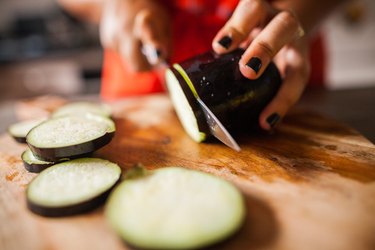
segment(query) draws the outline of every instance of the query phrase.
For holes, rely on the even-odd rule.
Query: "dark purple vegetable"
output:
[[[176,109],[182,109],[177,107],[180,103],[176,100],[184,97],[173,97],[176,88],[174,85],[179,84],[193,112],[198,124],[199,132],[208,133],[205,117],[195,99],[194,92],[196,92],[203,101],[219,119],[228,130],[232,132],[251,126],[257,125],[259,114],[263,109],[272,99],[276,94],[281,84],[281,78],[278,70],[274,63],[270,63],[263,74],[256,80],[249,80],[242,75],[239,69],[238,63],[243,52],[242,50],[237,50],[231,53],[219,56],[213,52],[208,52],[193,58],[174,65],[167,73],[167,85]],[[191,125],[184,125],[185,129]],[[181,121],[182,115],[179,115]]]
[[[28,149],[22,153],[21,157],[24,164],[26,170],[30,172],[37,173],[38,173],[49,167],[54,165],[57,162],[53,162],[45,161],[41,160],[34,156],[31,150],[29,149]],[[70,159],[66,159],[64,160],[68,160]]]
[[[34,127],[47,119],[43,118],[38,118],[40,119],[35,119],[31,120],[23,121],[13,124],[8,128],[8,132],[17,142],[22,143],[26,143],[26,136],[29,131]]]
[[[79,116],[66,116],[50,119],[33,128],[27,135],[27,142],[32,152],[37,158],[48,161],[58,161],[63,158],[77,158],[85,156],[104,146],[110,142],[114,135],[115,130],[115,126],[112,120],[104,117],[90,114]]]
[[[36,214],[47,217],[62,217],[69,216],[86,213],[102,205],[106,200],[110,193],[113,189],[115,185],[113,187],[98,196],[86,201],[82,202],[78,204],[65,206],[55,207],[45,207],[34,203],[27,199],[27,206],[29,210]]]
[[[82,158],[57,164],[43,171],[35,178],[31,182],[26,190],[27,206],[32,212],[43,216],[52,217],[70,216],[87,212],[96,208],[105,202],[106,198],[119,181],[121,174],[121,170],[118,165],[103,159],[93,158]]]
[[[59,161],[62,159],[67,158],[74,159],[88,156],[95,151],[108,144],[112,139],[114,135],[115,132],[107,133],[100,137],[90,141],[74,144],[76,145],[71,145],[60,147],[50,147],[52,148],[44,147],[45,148],[34,146],[29,142],[29,146],[35,156],[41,159],[48,161]]]

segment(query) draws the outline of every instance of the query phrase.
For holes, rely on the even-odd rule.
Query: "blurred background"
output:
[[[0,0],[0,100],[28,97],[51,93],[66,95],[89,93],[98,93],[102,55],[98,36],[97,27],[81,22],[67,13],[57,5],[55,0]]]
[[[70,15],[58,6],[55,0],[0,0],[0,119],[10,121],[8,108],[11,102],[17,99],[26,98],[49,94],[65,96],[94,95],[99,93],[102,56],[102,50],[100,46],[97,27],[81,22]],[[371,111],[374,107],[375,75],[375,0],[356,0],[350,2],[333,14],[324,24],[322,28],[326,53],[325,59],[324,92],[314,91],[303,100],[302,105],[314,108],[345,121],[371,137],[375,116]],[[337,110],[341,106],[345,106],[352,97],[357,99],[350,101],[350,106],[345,109]],[[0,133],[6,127],[7,123],[3,121],[0,127]],[[361,128],[370,119],[373,123],[368,122],[368,128]],[[357,100],[363,101],[356,104]]]

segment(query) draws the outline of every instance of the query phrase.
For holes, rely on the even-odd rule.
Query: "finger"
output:
[[[120,14],[119,10],[124,9],[123,1],[106,1],[105,5],[103,9],[102,18],[100,25],[100,37],[102,45],[107,49],[111,49],[119,53],[124,62],[128,66],[130,71],[139,71],[148,70],[150,67],[147,61],[140,52],[140,44],[139,40],[134,38],[133,34],[128,31],[130,28],[130,24],[125,20],[125,16]]]
[[[134,72],[141,71],[147,71],[151,69],[151,67],[148,61],[142,53],[141,50],[141,45],[142,47],[140,40],[134,37],[130,37],[125,35],[121,35],[118,41],[119,42],[118,46],[118,50],[126,65],[128,65],[129,70]]]
[[[243,55],[239,63],[240,67],[240,70],[244,76],[250,79],[256,79],[262,74],[269,63],[282,47],[299,37],[300,33],[300,25],[296,16],[290,11],[282,11],[273,18],[270,22],[254,40],[250,45]]]
[[[261,29],[262,28],[259,27],[255,28],[251,31],[249,35],[244,41],[239,44],[239,48],[243,48],[241,49],[246,50],[250,45],[255,38],[260,34],[261,30]]]
[[[118,2],[112,1],[106,1],[103,7],[103,10],[99,27],[100,35],[100,40],[103,47],[115,50],[117,47],[117,43],[118,25],[120,21],[115,22],[117,18],[121,18],[121,16],[114,16],[115,10],[121,6],[118,6]]]
[[[146,9],[141,11],[136,15],[134,27],[134,32],[135,36],[141,41],[145,53],[149,60],[151,64],[156,64],[159,60],[168,58],[169,56],[170,40],[169,29],[165,26],[163,21],[158,20],[157,13],[148,9]]]
[[[157,48],[157,40],[154,33],[155,28],[151,21],[152,17],[151,11],[147,9],[139,11],[135,18],[131,36],[120,35],[121,37],[120,41],[119,48],[120,53],[123,57],[128,63],[130,70],[135,71],[146,71],[150,70],[152,66],[150,63],[154,60],[158,60],[160,54]],[[148,50],[147,52],[151,57],[146,57],[144,51],[145,48],[151,49],[151,54]]]
[[[243,0],[239,2],[232,16],[221,30],[217,34],[214,39],[212,43],[213,50],[217,53],[222,54],[233,50],[238,47],[240,43],[244,41],[248,36],[253,28],[259,25],[266,17],[271,11],[267,4],[262,0]]]
[[[287,65],[285,70],[286,74],[285,78],[276,96],[267,106],[262,112],[259,118],[259,123],[261,128],[265,130],[271,130],[285,115],[288,111],[298,100],[302,94],[306,84],[309,74],[309,65],[305,55],[303,55],[294,49],[289,49],[286,53],[286,57]]]
[[[284,79],[286,76],[285,72],[286,74],[287,63],[286,58],[285,60],[288,50],[289,50],[288,47],[283,47],[285,48],[281,49],[273,59],[273,61],[276,65],[278,67],[281,78],[282,79]]]

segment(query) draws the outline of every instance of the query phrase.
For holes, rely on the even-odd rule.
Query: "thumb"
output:
[[[165,59],[169,56],[168,45],[169,44],[168,37],[166,30],[162,23],[158,19],[156,13],[149,9],[143,9],[136,15],[134,23],[134,30],[133,30],[135,37],[141,41],[143,54],[146,56],[150,63],[154,65]]]

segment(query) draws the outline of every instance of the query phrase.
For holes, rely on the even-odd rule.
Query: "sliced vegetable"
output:
[[[34,155],[40,159],[48,161],[57,161],[63,158],[77,158],[88,154],[104,146],[110,142],[115,132],[115,124],[111,119],[96,115],[86,114],[81,116],[66,116],[50,119],[33,128],[27,135],[27,142]]]
[[[31,150],[29,149],[28,149],[24,151],[21,156],[22,160],[27,171],[35,173],[38,173],[47,168],[55,164],[55,162],[50,162],[41,160],[34,156]]]
[[[42,122],[46,120],[46,118],[38,118],[40,119],[36,119],[19,122],[12,125],[8,128],[8,133],[17,141],[21,143],[26,143],[26,136],[29,131],[36,126]]]
[[[227,238],[241,227],[245,214],[244,200],[240,192],[229,182],[209,174],[179,167],[168,167],[145,173],[142,177],[137,176],[123,181],[111,194],[106,206],[105,214],[112,226],[125,241],[136,247],[158,249],[187,249],[204,247]]]
[[[258,125],[258,116],[263,109],[272,99],[276,94],[281,84],[281,78],[277,67],[271,62],[262,75],[257,80],[251,80],[244,77],[241,73],[239,69],[238,63],[244,50],[238,50],[220,56],[212,52],[206,53],[174,65],[166,71],[166,83],[176,112],[185,130],[190,137],[198,142],[203,141],[209,133],[205,117],[201,109],[196,100],[195,95],[198,95],[229,131],[236,132],[244,128],[247,128]]]
[[[167,68],[166,77],[166,81],[172,103],[175,108],[176,113],[180,121],[186,132],[193,140],[197,142],[201,142],[205,140],[207,132],[205,128],[206,126],[204,118],[198,119],[194,112],[197,108],[193,109],[192,107],[197,104],[193,101],[194,97],[189,89],[183,89],[183,87],[187,88],[187,85],[182,84],[178,83],[183,80],[178,79],[179,74]]]
[[[28,208],[33,212],[40,215],[52,217],[67,216],[87,212],[97,207],[103,203],[111,190],[120,179],[121,170],[118,165],[103,159],[93,158],[81,158],[57,164],[41,172],[29,185],[26,192]]]
[[[89,113],[106,117],[110,117],[111,115],[111,109],[108,105],[100,103],[86,102],[74,102],[65,105],[59,108],[52,113],[52,117],[58,117],[68,115],[80,115],[84,114]]]

